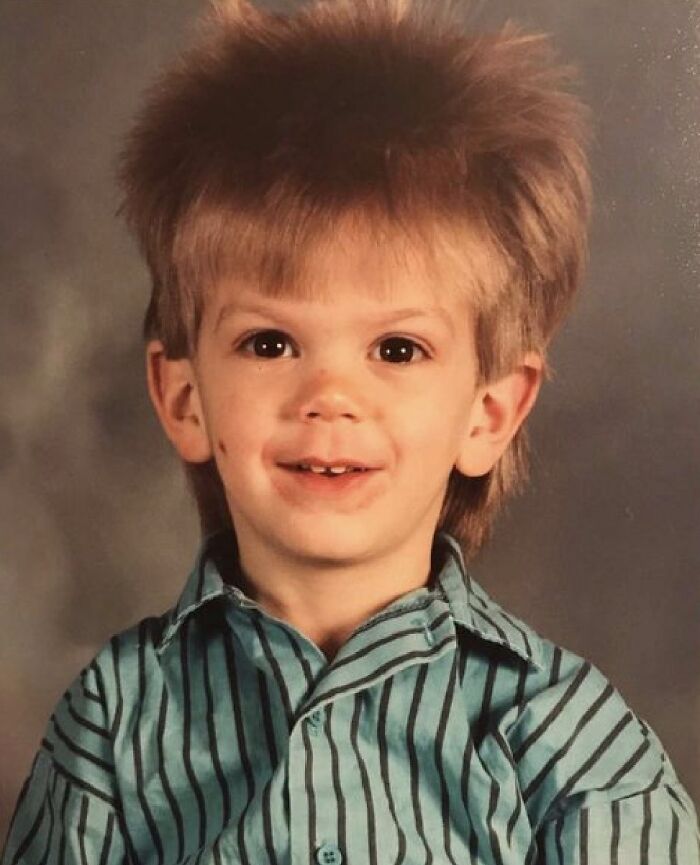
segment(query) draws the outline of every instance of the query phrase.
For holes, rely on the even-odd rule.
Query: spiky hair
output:
[[[342,224],[369,227],[376,238],[399,234],[427,254],[453,263],[451,289],[467,294],[473,307],[481,380],[504,374],[527,349],[544,352],[583,277],[591,190],[587,166],[588,112],[574,92],[575,70],[559,62],[548,35],[524,32],[509,21],[496,32],[471,33],[466,25],[463,7],[452,0],[317,0],[283,14],[238,2],[215,2],[204,19],[199,37],[154,86],[129,137],[120,168],[126,218],[139,239],[150,269],[153,289],[145,324],[146,337],[161,339],[170,358],[193,355],[207,289],[224,275],[243,274],[270,295],[310,292],[304,262]],[[499,504],[525,478],[525,432],[522,428],[494,469],[483,478],[466,478],[453,470],[438,527],[452,532],[471,555],[485,538]],[[206,532],[230,521],[214,463],[188,467]]]

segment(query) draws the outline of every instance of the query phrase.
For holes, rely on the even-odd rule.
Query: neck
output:
[[[238,551],[238,567],[233,579],[244,593],[271,615],[293,626],[311,640],[330,661],[355,629],[403,595],[430,584],[431,576],[441,564],[432,559],[434,526],[430,532],[413,533],[401,544],[389,543],[366,557],[344,560],[320,559],[274,548],[260,542],[253,532],[240,525],[236,527]]]

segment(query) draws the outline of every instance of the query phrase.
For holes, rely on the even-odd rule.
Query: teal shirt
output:
[[[465,570],[458,543],[443,532],[433,546],[434,576],[427,586],[408,593],[360,625],[330,663],[316,645],[290,625],[267,614],[223,576],[237,560],[235,541],[229,534],[207,539],[175,608],[161,617],[150,618],[111,639],[76,679],[54,711],[17,805],[1,863],[90,863],[245,863],[249,865],[394,865],[698,865],[698,826],[694,808],[657,736],[591,663],[548,641],[496,604]]]

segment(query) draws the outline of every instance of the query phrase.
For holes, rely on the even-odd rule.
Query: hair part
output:
[[[323,244],[332,242],[341,224],[380,238],[401,236],[453,275],[450,288],[467,296],[474,310],[480,379],[486,382],[508,372],[528,349],[543,353],[570,305],[585,269],[591,194],[586,149],[590,137],[588,111],[573,91],[577,71],[558,62],[548,35],[523,32],[510,21],[494,33],[467,33],[461,8],[452,0],[316,0],[285,14],[259,9],[240,0],[219,0],[203,20],[198,41],[156,82],[128,138],[120,166],[124,213],[141,246],[152,276],[152,293],[145,320],[145,337],[161,339],[169,358],[193,356],[207,291],[226,275],[246,278],[268,295],[308,296],[313,290],[305,263]],[[526,474],[526,434],[522,427],[494,469],[482,478],[466,478],[453,469],[438,526],[454,534],[470,557],[486,539],[499,506],[521,486]],[[205,533],[230,525],[230,515],[214,462],[186,465]]]

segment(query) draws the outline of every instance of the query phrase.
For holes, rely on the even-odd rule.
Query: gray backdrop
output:
[[[147,291],[146,271],[114,213],[117,202],[112,170],[120,137],[155,70],[183,41],[200,0],[0,0],[0,281],[2,287],[0,465],[0,838],[52,707],[72,678],[111,634],[173,603],[195,553],[197,523],[178,467],[147,403],[139,329]],[[698,5],[680,0],[535,0],[526,3],[486,1],[481,9],[484,23],[513,13],[522,23],[554,32],[564,55],[579,63],[598,123],[593,163],[596,203],[589,274],[578,305],[551,355],[557,377],[545,387],[531,423],[535,454],[532,486],[500,521],[493,545],[473,566],[474,574],[496,598],[548,637],[593,660],[661,737],[692,797],[700,800],[700,533],[697,526],[700,500],[699,279],[700,61]]]

